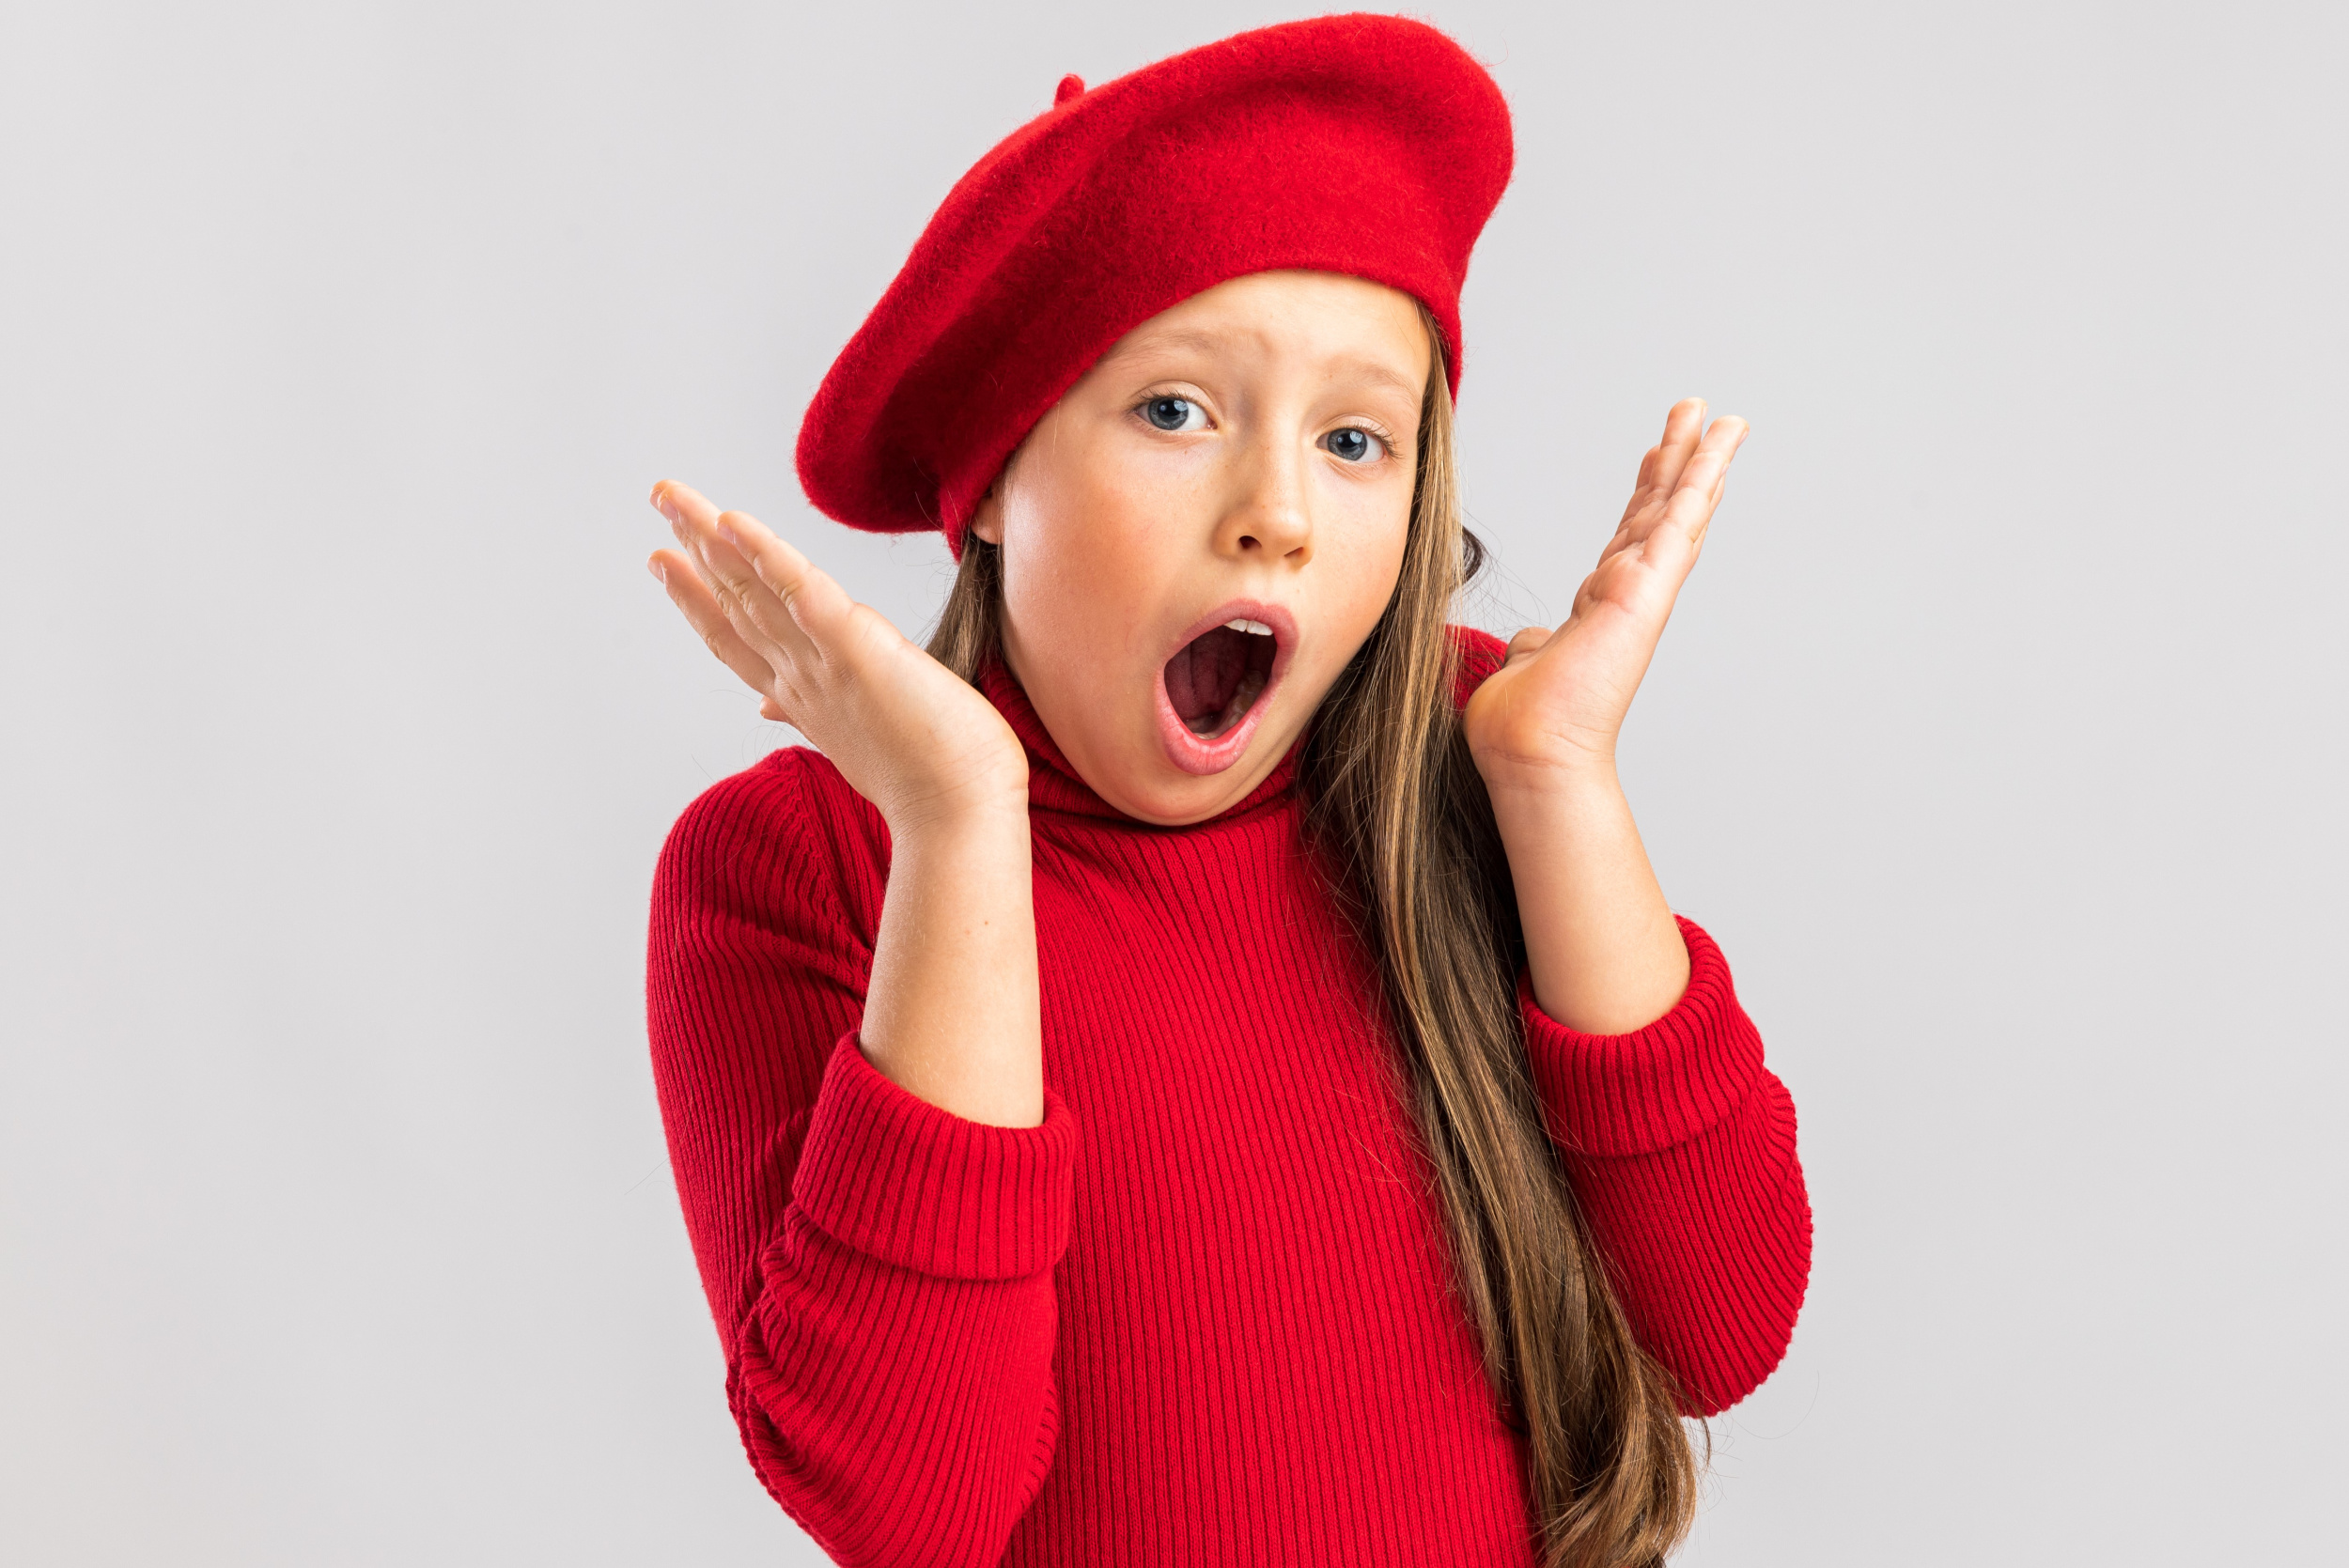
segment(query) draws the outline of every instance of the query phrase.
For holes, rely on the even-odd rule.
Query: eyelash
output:
[[[1343,430],[1355,430],[1377,443],[1381,457],[1392,458],[1395,452],[1395,444],[1392,437],[1377,424],[1367,421],[1359,421],[1338,427],[1324,435],[1317,445]],[[1196,399],[1178,392],[1166,391],[1148,394],[1139,398],[1129,410],[1129,414],[1153,429],[1159,429],[1149,419],[1145,411],[1151,404],[1164,400],[1183,401],[1195,409],[1201,408]],[[1368,466],[1358,463],[1347,466]]]

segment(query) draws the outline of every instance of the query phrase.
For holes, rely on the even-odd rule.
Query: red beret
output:
[[[1067,389],[1127,332],[1181,301],[1235,276],[1278,268],[1345,272],[1392,287],[1424,302],[1442,326],[1455,392],[1460,365],[1457,303],[1472,245],[1510,177],[1513,147],[1507,107],[1489,74],[1441,32],[1402,18],[1349,14],[1256,29],[1167,59],[1090,90],[1065,78],[1053,107],[1005,137],[954,186],[877,306],[828,372],[801,426],[797,470],[813,505],[843,523],[880,532],[943,529],[957,557],[964,525],[1018,443]]]

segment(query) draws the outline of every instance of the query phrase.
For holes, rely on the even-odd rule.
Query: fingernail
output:
[[[647,560],[646,565],[651,575],[665,588],[666,577],[664,567],[657,558]]]
[[[668,496],[664,484],[657,484],[651,492],[649,498],[655,508],[675,524],[678,520]]]

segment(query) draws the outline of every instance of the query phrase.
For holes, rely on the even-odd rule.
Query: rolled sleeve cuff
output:
[[[964,1119],[910,1094],[870,1064],[852,1032],[835,1044],[816,1102],[792,1183],[794,1201],[811,1221],[840,1243],[896,1266],[947,1279],[993,1280],[1027,1277],[1050,1269],[1066,1250],[1073,1205],[1075,1118],[1048,1085],[1045,1122],[1033,1128],[1001,1127]]]
[[[1567,1152],[1599,1158],[1648,1154],[1688,1141],[1726,1119],[1744,1101],[1764,1071],[1761,1041],[1735,995],[1729,968],[1712,939],[1692,922],[1676,916],[1689,955],[1691,975],[1682,997],[1666,1015],[1638,1032],[1601,1036],[1572,1030],[1549,1017],[1534,1001],[1529,970],[1519,970],[1517,991],[1530,1062],[1554,1140]]]

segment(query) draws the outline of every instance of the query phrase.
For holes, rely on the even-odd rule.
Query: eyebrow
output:
[[[1227,347],[1224,335],[1196,329],[1162,329],[1139,339],[1128,346],[1123,357],[1137,357],[1153,352],[1186,349],[1213,352]]]
[[[1380,362],[1366,359],[1349,358],[1339,361],[1333,368],[1343,372],[1349,372],[1356,378],[1388,385],[1413,398],[1421,396],[1426,388],[1424,379],[1413,379]]]
[[[1145,361],[1158,354],[1189,350],[1214,353],[1228,348],[1226,336],[1195,329],[1169,329],[1132,343],[1118,356],[1121,361]],[[1330,364],[1330,380],[1354,379],[1386,385],[1416,399],[1426,390],[1423,379],[1415,379],[1377,360],[1348,355]]]

